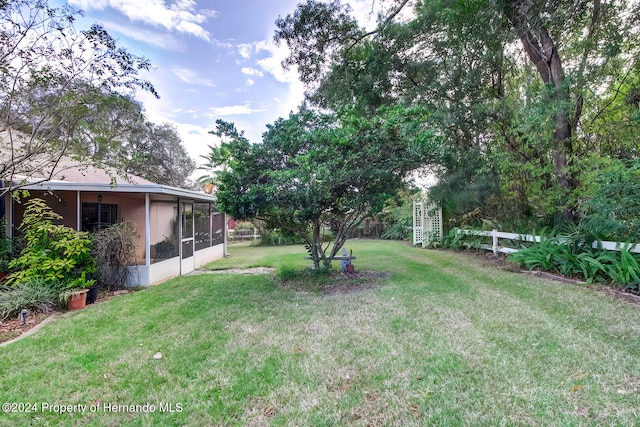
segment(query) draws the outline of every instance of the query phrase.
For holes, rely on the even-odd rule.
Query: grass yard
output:
[[[277,286],[269,276],[218,274],[181,277],[143,291],[122,296],[55,320],[28,337],[0,349],[0,402],[13,402],[14,412],[0,414],[0,425],[214,426],[218,425],[363,426],[460,425],[567,426],[640,425],[640,308],[588,289],[495,269],[470,256],[442,251],[428,251],[388,241],[351,241],[346,245],[358,257],[355,268],[389,273],[377,288],[345,294],[297,291]],[[230,245],[231,257],[209,265],[209,268],[307,266],[303,247],[256,248]],[[86,405],[65,413],[57,405]]]

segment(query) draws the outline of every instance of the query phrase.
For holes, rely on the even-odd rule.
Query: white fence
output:
[[[256,240],[261,237],[256,228],[252,229],[228,229],[228,240]]]
[[[480,247],[484,249],[492,250],[494,254],[503,253],[510,253],[517,252],[519,249],[500,245],[499,239],[504,239],[531,242],[540,242],[542,237],[538,236],[501,232],[497,230],[487,231],[461,229],[457,229],[457,233],[469,235],[492,237],[492,244],[481,244]],[[628,246],[629,252],[640,253],[640,243],[628,244],[629,243],[606,241],[595,241],[592,245],[593,248],[600,248],[605,250],[618,251],[622,248]]]

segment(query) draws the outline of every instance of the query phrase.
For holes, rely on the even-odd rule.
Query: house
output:
[[[149,286],[177,276],[189,273],[201,266],[224,256],[226,247],[225,216],[216,209],[214,196],[208,194],[156,184],[136,176],[117,176],[113,171],[81,166],[63,158],[57,166],[55,174],[43,181],[41,177],[31,175],[29,183],[20,187],[29,191],[29,197],[39,197],[45,199],[55,212],[62,216],[64,225],[83,231],[92,231],[122,221],[131,221],[138,232],[137,256],[138,264],[131,267],[129,284],[133,286]],[[0,215],[4,214],[7,224],[7,234],[12,238],[18,229],[24,210],[24,204],[14,200],[8,193],[0,199]]]

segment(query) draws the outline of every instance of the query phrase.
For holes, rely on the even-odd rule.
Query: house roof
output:
[[[185,198],[189,198],[214,202],[215,198],[211,194],[157,184],[138,176],[118,173],[114,170],[103,169],[87,166],[74,165],[73,161],[65,159],[50,180],[33,183],[21,187],[25,189],[38,190],[63,191],[106,192],[143,193],[160,194]],[[36,180],[40,181],[42,177],[32,177]]]
[[[173,196],[209,201],[214,203],[215,199],[212,195],[206,193],[157,184],[138,176],[119,172],[114,169],[100,168],[83,164],[64,156],[52,166],[51,162],[41,168],[34,167],[28,171],[15,171],[11,176],[10,180],[14,182],[20,182],[20,187],[29,190],[64,191],[146,193]],[[7,132],[0,132],[0,145],[8,144]],[[8,154],[9,150],[7,145],[6,150],[0,150],[4,152],[5,156],[0,153],[0,161]]]

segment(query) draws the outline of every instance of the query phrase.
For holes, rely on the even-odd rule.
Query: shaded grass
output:
[[[265,276],[204,275],[179,278],[144,291],[124,296],[56,320],[32,336],[3,348],[0,354],[0,400],[22,402],[92,403],[96,401],[130,405],[162,402],[182,405],[183,412],[62,414],[3,414],[0,425],[241,425],[637,425],[640,384],[640,310],[587,289],[496,270],[464,255],[437,251],[425,251],[394,242],[351,241],[348,246],[357,256],[356,269],[385,271],[391,275],[378,289],[343,295],[329,295],[284,289]],[[234,265],[253,266],[306,265],[303,247],[257,248],[230,246]],[[156,351],[164,354],[161,360],[152,359]]]

